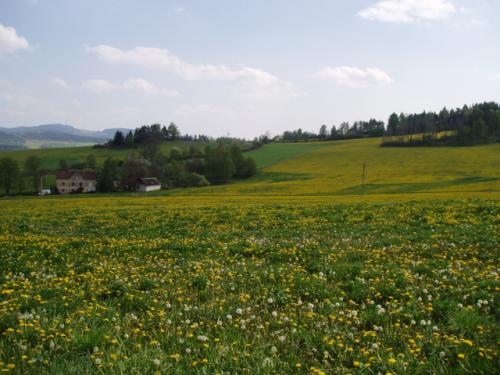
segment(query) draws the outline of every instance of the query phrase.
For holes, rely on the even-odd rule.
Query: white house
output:
[[[137,191],[140,192],[147,192],[159,190],[161,189],[161,184],[159,180],[155,177],[148,177],[146,178],[140,178],[138,182]]]

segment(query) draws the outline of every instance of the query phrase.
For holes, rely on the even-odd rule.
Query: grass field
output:
[[[327,198],[302,203],[284,198],[239,199],[227,204],[223,198],[159,197],[85,197],[3,200],[0,228],[0,371],[43,374],[124,373],[269,374],[358,374],[495,373],[498,358],[498,251],[500,206],[498,201],[474,200],[334,204]]]
[[[291,143],[278,143],[270,144],[246,154],[255,159],[260,170],[257,176],[251,179],[222,186],[215,186],[199,189],[180,189],[166,192],[166,194],[192,195],[196,194],[207,195],[333,195],[338,196],[389,194],[447,194],[452,197],[457,192],[499,196],[500,190],[500,144],[493,144],[468,147],[380,147],[380,138],[327,142]],[[29,155],[36,155],[41,158],[44,168],[51,170],[57,169],[60,159],[64,159],[70,164],[84,161],[87,155],[92,154],[96,157],[98,166],[102,164],[107,157],[122,159],[134,151],[121,150],[95,149],[88,147],[11,151],[0,153],[14,158],[22,164]],[[163,153],[167,153],[172,146],[183,148],[188,147],[189,143],[174,143],[164,145]],[[363,162],[366,166],[365,184],[362,188],[362,176]],[[52,175],[46,179],[47,185],[54,184]]]
[[[173,192],[180,194],[273,195],[323,195],[348,196],[364,194],[449,194],[453,197],[457,192],[482,193],[496,196],[500,195],[500,144],[494,144],[470,147],[436,147],[380,148],[380,139],[362,139],[311,144],[271,144],[248,154],[255,157],[262,169],[260,173],[252,179],[229,185]],[[365,186],[362,190],[362,177],[363,163],[366,163]]]
[[[276,164],[300,157],[300,156],[319,149],[329,145],[329,144],[325,142],[321,143],[317,142],[302,142],[300,143],[272,143],[248,153],[256,162],[259,168],[266,168]]]
[[[102,166],[105,160],[109,157],[122,160],[132,153],[140,153],[140,149],[118,149],[96,148],[89,146],[81,147],[50,148],[42,149],[35,149],[11,151],[0,151],[0,157],[5,156],[13,157],[21,166],[29,156],[35,155],[41,159],[43,168],[52,171],[59,168],[59,161],[64,158],[68,165],[85,162],[87,155],[95,155],[97,166]],[[205,144],[185,142],[170,142],[162,145],[161,152],[167,154],[171,148],[176,147],[183,149],[187,148],[192,145],[203,147]]]
[[[0,200],[0,372],[22,374],[367,374],[495,374],[499,358],[498,342],[500,278],[498,272],[500,230],[499,145],[458,148],[379,148],[376,140],[355,140],[312,144],[272,144],[252,152],[262,169],[254,178],[224,186],[166,191],[150,194],[130,193],[12,198]],[[362,195],[360,182],[362,163],[367,164],[366,186]]]

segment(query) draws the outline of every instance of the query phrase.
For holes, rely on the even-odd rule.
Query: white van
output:
[[[40,196],[51,195],[51,190],[49,189],[43,189],[37,194]]]

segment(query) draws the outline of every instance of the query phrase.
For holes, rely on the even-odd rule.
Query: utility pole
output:
[[[364,195],[365,178],[366,162],[363,162],[362,171],[362,195]]]

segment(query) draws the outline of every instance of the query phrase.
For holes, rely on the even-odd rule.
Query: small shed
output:
[[[141,178],[138,180],[137,191],[140,192],[148,192],[152,191],[161,190],[161,184],[159,180],[155,177],[147,177],[145,178]]]

